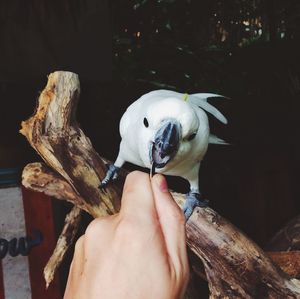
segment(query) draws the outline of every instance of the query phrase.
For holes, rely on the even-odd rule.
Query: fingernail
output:
[[[168,187],[167,182],[164,176],[162,175],[156,175],[155,181],[161,192],[168,192]]]

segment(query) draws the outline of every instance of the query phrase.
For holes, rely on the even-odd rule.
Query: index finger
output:
[[[157,214],[155,206],[154,198],[150,180],[149,175],[145,173],[138,171],[134,171],[127,175],[123,191],[120,214],[123,215],[127,215],[131,217],[136,217],[149,220],[149,219],[154,217],[157,218]]]

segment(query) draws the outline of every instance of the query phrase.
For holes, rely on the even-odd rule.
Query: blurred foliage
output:
[[[299,27],[300,19],[300,2],[296,0],[175,0],[142,0],[128,1],[114,0],[112,4],[114,35],[114,56],[115,76],[126,84],[143,84],[152,88],[165,88],[191,92],[196,91],[209,91],[231,93],[227,86],[233,82],[240,83],[242,77],[248,75],[242,71],[237,74],[227,68],[233,59],[248,48],[261,47],[270,43],[281,43],[298,39],[300,35]],[[234,84],[238,88],[244,90],[243,84]]]

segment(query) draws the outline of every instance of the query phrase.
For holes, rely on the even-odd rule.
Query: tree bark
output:
[[[296,278],[300,278],[300,251],[290,251],[286,252],[282,251],[284,252],[268,252],[269,257],[286,273],[292,277]]]
[[[104,190],[100,190],[98,186],[106,171],[105,161],[95,152],[90,141],[79,127],[75,117],[77,103],[79,96],[79,80],[76,74],[68,72],[56,72],[49,75],[47,85],[40,96],[38,106],[34,115],[26,121],[22,122],[21,132],[46,163],[48,167],[38,164],[27,165],[23,173],[23,183],[26,187],[44,192],[50,195],[73,202],[75,206],[88,212],[94,217],[99,217],[115,213],[119,210],[122,187],[126,173],[121,171],[121,179],[115,184]],[[300,282],[289,277],[273,264],[268,256],[254,243],[235,227],[210,208],[196,208],[186,225],[187,233],[187,243],[190,248],[203,262],[211,294],[209,298],[300,298]],[[185,201],[182,194],[172,193],[176,201],[181,207]]]
[[[81,218],[81,209],[75,206],[66,217],[65,220],[65,224],[62,231],[60,236],[58,239],[56,247],[53,253],[44,269],[44,276],[46,283],[46,289],[53,279],[56,272],[58,268],[63,260],[66,253],[69,247],[73,242],[79,226]]]
[[[266,247],[268,250],[281,251],[291,251],[300,250],[300,215],[299,215],[287,223],[283,228],[278,231]]]

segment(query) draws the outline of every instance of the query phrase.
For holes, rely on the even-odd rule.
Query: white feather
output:
[[[222,95],[210,93],[197,93],[195,94],[191,94],[191,95],[199,98],[205,101],[209,100],[207,99],[212,97],[217,98],[228,98],[226,97],[225,97]]]
[[[212,144],[225,145],[229,145],[229,143],[228,143],[224,140],[216,136],[217,135],[210,134],[209,139],[209,143]]]
[[[193,103],[211,114],[221,122],[225,124],[229,123],[228,122],[225,116],[217,109],[209,103],[207,102],[208,98],[213,97],[220,97],[222,98],[223,96],[215,94],[209,93],[196,93],[198,94],[193,94],[189,96],[189,100]]]
[[[189,101],[211,114],[221,122],[225,124],[229,123],[228,122],[226,118],[219,110],[209,103],[207,101],[208,99],[213,97],[222,98],[227,98],[221,95],[210,93],[197,93],[195,94],[188,95],[187,101],[189,102]],[[169,90],[165,90],[161,89],[162,90],[158,90],[152,91],[148,93],[142,97],[151,98],[158,97],[162,98],[173,97],[183,100],[185,96],[185,94]]]

